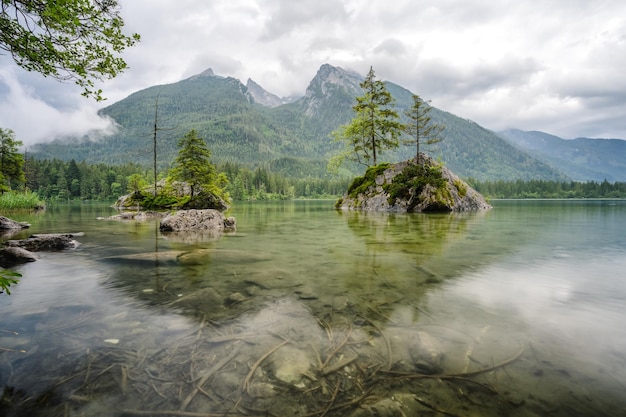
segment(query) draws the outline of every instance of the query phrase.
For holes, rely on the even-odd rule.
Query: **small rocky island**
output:
[[[447,168],[424,154],[420,154],[418,158],[394,164],[384,163],[369,168],[363,177],[357,177],[350,186],[347,193],[337,201],[336,208],[343,210],[379,211],[394,212],[459,212],[491,209],[491,205],[485,200],[483,196]]]
[[[204,232],[219,233],[236,231],[236,219],[232,217],[225,217],[223,213],[229,207],[226,201],[214,193],[200,187],[198,191],[194,194],[188,183],[175,181],[170,184],[163,180],[157,184],[158,190],[156,194],[149,189],[134,192],[120,197],[112,207],[122,211],[118,214],[106,219],[113,220],[144,220],[152,218],[160,218],[160,232]],[[153,210],[146,210],[146,206]]]

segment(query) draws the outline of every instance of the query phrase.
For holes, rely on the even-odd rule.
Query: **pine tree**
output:
[[[393,149],[399,147],[399,138],[405,126],[400,122],[398,113],[393,108],[394,100],[382,81],[376,79],[373,68],[371,68],[365,79],[360,85],[365,94],[356,98],[357,102],[353,108],[355,115],[351,122],[341,127],[332,134],[336,140],[345,141],[348,149],[339,157],[353,159],[360,163],[377,165],[379,152],[386,149]]]
[[[24,156],[18,152],[18,147],[22,145],[22,141],[16,140],[13,130],[0,128],[0,177],[3,181],[0,182],[0,189],[3,192],[25,183],[25,176],[23,168],[24,164]]]
[[[211,153],[206,144],[203,138],[198,137],[196,130],[192,129],[184,137],[179,140],[178,145],[180,149],[173,168],[170,173],[172,177],[176,180],[189,183],[192,200],[196,191],[202,187],[211,188],[216,178],[215,168],[210,162]]]
[[[413,94],[413,106],[404,113],[409,119],[405,130],[411,138],[403,142],[408,145],[416,145],[416,161],[419,161],[420,147],[420,143],[427,145],[431,145],[439,142],[443,139],[441,135],[444,129],[444,126],[433,123],[429,114],[432,108],[428,103],[423,100],[417,95]]]

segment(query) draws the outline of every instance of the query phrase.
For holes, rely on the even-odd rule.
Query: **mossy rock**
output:
[[[368,168],[364,176],[355,178],[348,191],[336,204],[336,209],[351,210],[403,212],[443,212],[481,210],[492,208],[481,195],[443,165],[420,153],[420,158],[393,164],[386,163]]]

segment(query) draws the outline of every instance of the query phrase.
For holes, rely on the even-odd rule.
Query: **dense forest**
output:
[[[146,183],[152,183],[153,171],[140,165],[132,163],[117,165],[77,163],[73,160],[67,162],[59,159],[43,160],[27,158],[24,167],[27,189],[37,193],[39,197],[49,202],[76,200],[113,200],[132,191],[133,183],[131,176],[139,175]],[[232,199],[237,201],[303,198],[333,198],[342,194],[348,187],[350,180],[338,178],[292,178],[273,171],[266,167],[260,167],[253,170],[233,163],[225,163],[216,167],[218,172],[226,173],[229,183],[226,188]]]
[[[48,202],[78,200],[113,200],[120,196],[132,191],[131,176],[138,174],[148,183],[152,182],[153,172],[143,166],[132,163],[117,165],[77,163],[73,160],[68,162],[57,159],[49,160],[25,159],[24,169],[27,189],[37,193],[40,197]],[[345,193],[351,183],[351,178],[325,177],[294,178],[283,171],[283,167],[263,166],[253,170],[235,163],[225,163],[216,166],[218,172],[225,173],[229,181],[227,189],[233,201],[266,200],[305,198],[335,198]],[[480,181],[470,178],[467,183],[489,198],[626,198],[626,182],[564,182],[544,180],[488,181]]]
[[[564,182],[544,180],[516,181],[490,181],[480,182],[470,178],[468,182],[470,185],[486,197],[496,199],[521,199],[544,198],[626,198],[626,182],[620,182],[610,183],[606,180],[599,182],[594,181],[582,182]]]

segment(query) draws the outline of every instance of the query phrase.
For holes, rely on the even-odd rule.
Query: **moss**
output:
[[[375,166],[368,167],[368,168],[364,176],[355,178],[352,183],[348,189],[348,196],[352,198],[356,198],[360,194],[364,193],[369,187],[375,185],[375,181],[376,177],[382,174],[385,170],[389,168],[390,164],[388,163],[382,163]]]
[[[466,196],[467,194],[467,188],[464,182],[458,179],[457,179],[455,180],[454,181],[454,186],[457,188],[459,196],[462,198]]]
[[[414,165],[408,165],[402,172],[395,176],[392,182],[383,186],[383,189],[389,194],[388,201],[390,205],[393,205],[397,199],[407,198],[411,190],[415,190],[415,194],[419,195],[427,184],[429,184],[439,190],[446,190],[446,180],[443,178],[440,166],[436,166],[416,164]]]
[[[335,209],[340,209],[343,203],[343,198],[339,198],[335,204]]]

